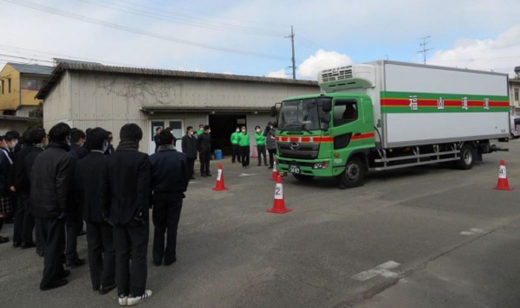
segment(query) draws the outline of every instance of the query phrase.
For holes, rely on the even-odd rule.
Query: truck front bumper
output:
[[[324,177],[330,177],[338,175],[343,172],[344,168],[333,167],[332,160],[328,159],[304,160],[301,159],[287,158],[276,156],[276,163],[277,171],[281,173],[292,173],[299,174],[307,176]]]

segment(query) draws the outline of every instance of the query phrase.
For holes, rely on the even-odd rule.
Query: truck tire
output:
[[[456,162],[456,167],[459,169],[463,170],[467,170],[472,168],[474,161],[473,152],[473,148],[472,146],[468,144],[464,144],[461,149],[460,152],[460,160]]]
[[[305,182],[309,182],[313,180],[314,177],[313,176],[298,174],[293,174],[294,177],[299,181]]]
[[[357,157],[355,157],[350,160],[346,163],[345,171],[340,174],[337,179],[338,181],[338,187],[342,189],[356,187],[360,186],[364,184],[365,174],[366,176],[367,170],[366,165],[363,160]]]

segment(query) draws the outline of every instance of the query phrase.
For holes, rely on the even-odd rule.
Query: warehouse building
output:
[[[143,130],[144,136],[140,146],[142,151],[151,153],[154,149],[153,136],[156,127],[171,127],[175,136],[180,138],[188,125],[197,128],[199,124],[209,124],[212,128],[213,149],[220,149],[226,154],[230,152],[229,137],[237,125],[246,125],[252,138],[254,126],[259,125],[263,128],[271,120],[270,109],[274,104],[289,96],[302,95],[319,92],[318,84],[314,81],[284,79],[208,73],[108,66],[96,63],[67,61],[58,63],[49,80],[39,92],[36,97],[43,100],[44,127],[48,129],[57,122],[65,122],[72,126],[82,129],[99,126],[114,132],[114,142],[118,143],[118,133],[121,126],[129,122],[137,123]],[[180,150],[180,141],[176,147]]]

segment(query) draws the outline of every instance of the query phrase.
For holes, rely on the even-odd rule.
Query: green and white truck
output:
[[[368,171],[379,171],[452,161],[461,169],[470,169],[475,161],[481,159],[483,153],[491,153],[499,148],[491,144],[492,140],[506,141],[510,134],[509,102],[508,97],[508,78],[507,74],[389,61],[378,61],[323,70],[318,77],[322,93],[288,98],[273,107],[273,113],[277,118],[276,142],[277,146],[277,169],[283,174],[291,173],[300,180],[308,180],[314,177],[336,177],[340,188],[361,186]]]

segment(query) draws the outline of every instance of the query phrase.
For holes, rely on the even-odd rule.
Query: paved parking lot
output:
[[[510,152],[500,152],[484,156],[484,161],[467,172],[438,166],[407,169],[389,173],[371,175],[363,187],[347,190],[338,190],[332,180],[320,180],[309,183],[300,183],[290,176],[284,179],[285,204],[294,211],[284,215],[265,213],[273,204],[274,182],[270,181],[270,171],[253,163],[248,170],[224,161],[225,182],[230,191],[215,192],[210,189],[215,185],[215,178],[199,178],[190,185],[180,221],[177,262],[169,267],[149,267],[148,285],[155,293],[142,307],[469,307],[520,307],[520,269],[517,265],[520,255],[520,141],[501,145],[510,148]],[[0,295],[4,307],[116,307],[116,291],[102,297],[91,290],[87,266],[72,271],[69,286],[41,293],[38,288],[43,261],[33,251],[15,249],[9,244],[0,245]],[[510,184],[516,189],[510,192],[492,190],[496,182],[500,159],[506,159]],[[80,240],[79,254],[86,258],[86,244],[83,236]],[[12,225],[7,225],[2,233],[11,233]]]

